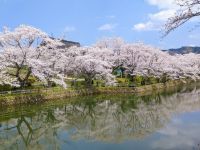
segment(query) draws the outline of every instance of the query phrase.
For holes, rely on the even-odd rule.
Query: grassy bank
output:
[[[165,83],[160,83],[135,87],[105,87],[77,89],[65,89],[58,87],[54,88],[42,89],[36,89],[32,90],[28,93],[24,93],[18,94],[20,93],[14,93],[2,94],[0,97],[0,106],[12,105],[31,104],[35,104],[57,99],[62,99],[71,97],[82,96],[92,95],[99,94],[127,94],[125,93],[133,94],[137,94],[142,95],[149,94],[153,92],[162,92],[166,90],[172,89],[179,86],[192,83],[194,81],[188,80],[176,80],[172,81],[169,81]]]

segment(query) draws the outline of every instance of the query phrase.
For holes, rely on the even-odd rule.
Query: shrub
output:
[[[14,88],[9,85],[0,85],[0,91],[9,91],[13,89]]]
[[[141,76],[137,76],[137,75],[133,77],[133,83],[137,86],[141,86],[142,84],[143,77]]]

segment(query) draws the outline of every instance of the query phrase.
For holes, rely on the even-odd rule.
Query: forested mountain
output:
[[[185,46],[180,48],[174,49],[165,50],[163,51],[167,51],[171,54],[185,54],[193,52],[193,53],[200,54],[200,47]]]

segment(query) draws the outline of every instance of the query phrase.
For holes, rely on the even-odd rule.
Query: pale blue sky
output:
[[[6,26],[13,28],[21,24],[31,25],[41,29],[51,35],[52,34],[57,37],[65,36],[66,39],[80,42],[83,45],[89,45],[104,37],[112,37],[114,36],[121,37],[127,41],[132,42],[141,41],[165,49],[167,48],[178,47],[185,45],[200,45],[199,28],[191,32],[187,32],[198,22],[198,19],[193,20],[168,36],[163,40],[160,39],[161,35],[160,30],[165,20],[162,18],[165,18],[176,9],[172,4],[173,0],[0,0],[0,27]]]

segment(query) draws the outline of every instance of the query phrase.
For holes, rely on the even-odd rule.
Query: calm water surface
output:
[[[33,106],[26,106],[14,108],[0,108],[0,150],[19,149],[19,150],[30,149],[41,150],[39,149],[50,150],[60,149],[67,150],[129,150],[138,149],[144,150],[155,149],[194,150],[200,150],[200,98],[199,100],[200,91],[199,86],[195,85],[186,88],[184,87],[180,89],[172,91],[167,91],[161,94],[154,94],[147,96],[123,95],[119,95],[109,96],[101,95],[89,97],[82,97],[70,100],[57,101]]]

